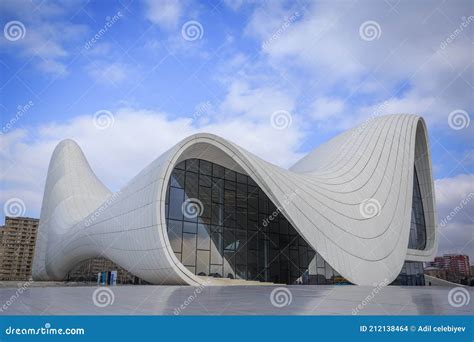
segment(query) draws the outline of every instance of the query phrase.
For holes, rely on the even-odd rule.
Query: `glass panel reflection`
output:
[[[205,276],[234,278],[291,284],[300,283],[327,284],[336,282],[337,273],[314,251],[307,244],[264,193],[250,177],[204,160],[192,159],[180,163],[173,172],[168,188],[168,195],[166,201],[166,210],[169,238],[173,250],[187,268],[196,275]],[[182,208],[183,202],[190,199],[198,199],[203,206],[199,217],[183,217]]]
[[[414,173],[413,189],[412,202],[412,210],[410,230],[408,247],[412,249],[424,250],[426,246],[426,228],[423,207],[421,192],[417,172],[415,168]]]

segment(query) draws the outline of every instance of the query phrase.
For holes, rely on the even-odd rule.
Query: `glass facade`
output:
[[[411,249],[416,249],[421,250],[425,249],[426,245],[426,228],[423,208],[421,192],[418,179],[417,173],[415,168],[414,174],[413,193],[412,205],[411,222],[410,229],[409,242],[408,247]]]
[[[416,262],[406,261],[403,266],[401,271],[397,278],[390,284],[392,285],[415,286],[425,286],[424,269],[422,262]]]
[[[168,188],[166,203],[166,214],[168,234],[173,251],[182,264],[196,275],[264,281],[289,284],[301,283],[330,284],[341,277],[306,243],[265,194],[250,177],[204,160],[190,159],[178,164],[173,171]],[[188,203],[195,208],[185,208]]]

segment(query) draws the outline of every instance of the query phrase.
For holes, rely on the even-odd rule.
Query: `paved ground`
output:
[[[0,288],[0,315],[143,315],[172,315],[176,314],[187,315],[350,315],[355,312],[361,315],[474,315],[474,306],[469,301],[474,294],[474,290],[467,288],[463,290],[456,289],[457,296],[451,296],[453,304],[460,303],[468,303],[459,307],[454,307],[449,301],[450,288],[442,287],[400,287],[392,286],[381,288],[354,286],[288,286],[283,288],[275,286],[230,286],[226,287],[214,286],[199,288],[176,286],[118,286],[106,288],[79,286],[74,287],[52,286],[48,287],[28,287],[20,294],[18,288]]]

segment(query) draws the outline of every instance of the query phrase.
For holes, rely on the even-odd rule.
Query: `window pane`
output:
[[[225,229],[224,232],[224,250],[230,250],[234,251],[236,249],[236,245],[235,236],[233,231],[228,229]]]
[[[211,265],[210,268],[210,275],[216,277],[223,277],[223,266],[221,265]]]
[[[171,186],[175,187],[184,188],[184,183],[185,173],[184,171],[175,169],[176,170],[173,170],[171,177]]]
[[[212,193],[212,202],[221,203],[223,203],[224,199],[224,185],[223,180],[218,180],[220,179],[213,178]]]
[[[167,226],[168,224],[168,237],[170,241],[170,244],[172,248],[175,253],[180,253],[181,251],[182,237],[182,223],[181,221],[169,220]]]
[[[183,220],[182,205],[184,201],[184,190],[172,187],[171,189],[170,187],[170,193],[169,214],[169,218],[172,219]]]
[[[203,276],[207,276],[209,273],[209,260],[210,254],[209,256],[209,251],[204,251],[198,250],[197,253],[197,260],[196,271],[197,275]]]
[[[197,223],[187,222],[183,222],[183,231],[186,233],[196,233],[197,229]]]
[[[190,160],[186,160],[186,171],[190,171],[195,172],[197,173],[199,170],[199,161],[196,159],[188,159]]]
[[[211,263],[214,264],[222,264],[223,262],[223,241],[222,234],[220,233],[212,233],[211,246]]]
[[[215,164],[213,164],[213,177],[219,178],[222,179],[224,178],[224,168],[222,166]]]
[[[192,234],[184,233],[183,236],[183,245],[182,262],[184,265],[195,266],[196,258],[196,234]]]
[[[213,203],[212,205],[212,209],[211,224],[214,225],[223,225],[224,219],[224,212],[223,205]]]
[[[201,160],[200,161],[200,173],[211,176],[212,174],[212,165],[209,161]]]
[[[207,226],[200,224],[198,226],[198,236],[197,247],[198,249],[209,250],[210,248],[210,236],[209,231]]]
[[[247,207],[247,189],[246,185],[237,183],[237,190],[236,195],[237,203],[236,203],[238,207],[245,208]]]
[[[198,196],[198,174],[190,172],[186,172],[186,180],[185,189],[186,195],[190,198],[197,198]]]
[[[184,170],[185,170],[185,161],[183,161],[179,163],[175,166],[175,169]]]
[[[200,186],[201,186],[210,188],[212,185],[212,180],[210,176],[200,174],[202,175],[199,176]]]
[[[236,173],[233,171],[229,169],[225,169],[225,178],[226,180],[230,180],[235,182],[236,180]]]

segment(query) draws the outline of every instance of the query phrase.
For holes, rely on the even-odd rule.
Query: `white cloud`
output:
[[[146,18],[153,23],[158,25],[164,28],[174,28],[177,24],[183,12],[183,5],[182,1],[176,0],[162,0],[158,1],[152,0],[146,0]]]
[[[321,97],[316,100],[313,105],[313,110],[311,116],[316,120],[322,120],[333,119],[333,117],[339,115],[343,112],[344,108],[344,102],[339,99],[333,99],[325,97]]]
[[[0,39],[0,46],[4,49],[20,55],[28,59],[36,57],[33,61],[37,60],[36,65],[40,71],[48,75],[57,76],[64,76],[67,72],[67,62],[70,55],[67,44],[78,41],[83,38],[88,30],[86,26],[68,21],[67,18],[77,11],[84,4],[80,2],[56,3],[43,2],[38,5],[31,1],[2,1],[1,10],[6,14],[19,21],[25,26],[25,37],[16,41],[9,41],[2,35]]]
[[[438,254],[449,253],[459,253],[468,254],[473,261],[474,259],[474,225],[473,221],[474,205],[474,174],[461,174],[454,177],[439,179],[435,181],[438,221],[439,226],[438,230],[439,234],[439,247]]]
[[[252,1],[248,0],[247,1],[243,0],[224,0],[225,5],[226,5],[234,11],[237,11],[243,7],[245,3],[249,3]]]
[[[108,85],[117,85],[126,81],[130,82],[135,71],[135,67],[131,65],[122,63],[113,63],[99,62],[90,63],[86,68],[89,75],[96,81],[103,84]]]
[[[337,93],[340,100],[350,99],[345,103],[354,115],[344,116],[350,126],[361,120],[359,109],[367,110],[388,100],[387,113],[409,112],[421,114],[427,118],[429,123],[444,124],[450,111],[460,108],[470,111],[472,107],[470,79],[473,69],[468,28],[443,50],[439,45],[462,23],[462,16],[470,16],[470,1],[460,1],[453,4],[417,3],[402,0],[391,7],[385,2],[374,2],[369,6],[361,6],[356,2],[311,2],[303,9],[298,3],[266,2],[255,9],[245,31],[262,43],[268,40],[289,16],[295,12],[301,13],[297,20],[289,25],[281,35],[260,52],[276,70],[286,75],[297,68],[303,76],[298,81],[304,95],[314,101],[329,94],[334,98]],[[364,41],[359,34],[361,24],[370,20],[376,21],[381,27],[381,38],[371,41]],[[362,105],[356,100],[357,96],[363,97]],[[308,87],[311,91],[306,93]]]
[[[267,119],[269,120],[273,112],[281,110],[287,111],[291,113],[295,107],[294,98],[284,91],[271,86],[255,87],[250,86],[247,82],[236,80],[229,85],[229,89],[223,101],[220,109],[222,113],[228,115],[229,112],[238,115],[244,115],[253,118]]]
[[[257,121],[242,118],[229,117],[220,121],[197,126],[197,122],[193,122],[193,118],[179,118],[171,119],[164,113],[149,110],[124,108],[114,113],[115,122],[113,126],[105,130],[97,130],[93,123],[92,115],[79,116],[70,121],[45,124],[39,127],[32,127],[28,130],[15,130],[0,136],[0,162],[2,166],[0,178],[2,186],[0,201],[4,202],[11,197],[17,197],[25,201],[28,215],[39,216],[39,212],[48,163],[55,146],[63,139],[70,138],[76,140],[83,150],[93,169],[101,180],[112,190],[118,190],[143,168],[179,141],[197,132],[207,132],[216,134],[232,141],[263,158],[283,166],[289,166],[302,156],[297,152],[302,135],[294,125],[285,130],[275,130],[267,120]]]

